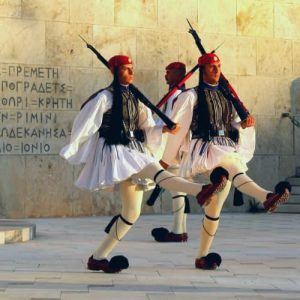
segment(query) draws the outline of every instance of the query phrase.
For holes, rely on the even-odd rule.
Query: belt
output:
[[[140,129],[136,129],[134,130],[130,130],[126,132],[126,137],[131,140],[134,139],[139,140],[137,141],[144,142],[145,140],[144,131]],[[99,133],[99,137],[104,137],[102,138],[108,139],[110,137],[111,133],[109,130],[107,130],[100,128]]]
[[[145,140],[144,131],[140,129],[134,129],[136,130],[131,130],[127,131],[127,137],[131,139],[136,139],[141,142],[144,142]]]
[[[223,137],[221,136],[226,136],[226,131],[224,130],[209,130],[209,135],[212,137],[219,136]]]
[[[208,133],[209,140],[214,137],[228,137],[228,131],[224,130],[209,130]],[[203,134],[193,133],[192,138],[193,139],[201,139],[205,138],[205,135]]]

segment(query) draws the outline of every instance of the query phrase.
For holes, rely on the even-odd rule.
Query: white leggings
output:
[[[121,217],[116,220],[110,229],[109,233],[101,243],[92,256],[96,259],[106,258],[121,239],[124,237],[131,227],[129,224],[135,223],[140,215],[143,196],[143,192],[138,189],[136,185],[131,182],[131,180],[127,180],[120,183],[120,190],[122,205]],[[156,175],[156,182],[162,187],[166,189],[189,194],[196,196],[202,189],[202,185],[200,184],[190,182],[167,171],[164,171],[158,174],[159,171],[164,169],[157,163],[151,163],[136,175],[133,177],[142,178],[148,178],[153,179]]]
[[[255,183],[250,177],[245,174],[239,164],[230,163],[226,161],[225,161],[220,165],[223,167],[229,172],[229,179],[236,188],[243,193],[247,195],[255,198],[262,203],[265,201],[267,196],[270,191],[264,189]]]
[[[172,191],[180,192],[188,194],[195,196],[202,190],[202,184],[193,183],[175,175],[167,171],[163,171],[157,176],[155,181],[163,188]],[[137,174],[134,177],[154,179],[154,177],[159,171],[164,169],[157,163],[151,163]]]
[[[228,161],[224,160],[221,164],[222,167],[226,169],[229,173],[229,179],[224,190],[218,194],[214,196],[212,200],[209,205],[204,208],[205,215],[209,217],[204,216],[203,221],[201,225],[200,232],[200,242],[197,257],[202,257],[208,254],[212,244],[219,225],[219,220],[216,218],[219,218],[224,203],[227,198],[230,191],[231,183],[242,192],[257,199],[261,202],[265,201],[268,193],[271,192],[264,189],[258,185],[249,177],[243,172],[243,168],[238,162],[232,161]]]

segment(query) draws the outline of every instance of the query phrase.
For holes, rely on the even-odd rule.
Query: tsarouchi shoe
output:
[[[92,257],[94,256],[89,257],[87,265],[87,269],[97,271],[102,271],[105,273],[118,273],[124,269],[127,269],[129,265],[128,260],[125,256],[119,255],[121,256],[116,256],[112,257],[110,261],[106,259],[97,260]]]
[[[162,227],[158,228],[154,228],[151,233],[154,238],[157,242],[186,242],[188,239],[188,234],[186,233],[182,233],[178,234],[171,232],[170,233],[168,229]]]
[[[228,171],[221,167],[216,167],[212,172],[210,176],[211,184],[204,185],[201,190],[196,197],[199,205],[203,206],[209,204],[209,198],[215,194],[220,192],[225,188],[229,175]]]
[[[267,199],[263,203],[263,205],[267,212],[271,213],[274,212],[279,205],[287,201],[289,197],[289,195],[291,191],[291,186],[289,182],[283,181],[278,183],[275,187],[275,193],[270,193],[267,195]]]
[[[220,255],[216,253],[209,253],[208,255],[200,258],[197,258],[195,261],[195,268],[206,270],[214,270],[218,267],[219,267],[222,261],[222,259]]]

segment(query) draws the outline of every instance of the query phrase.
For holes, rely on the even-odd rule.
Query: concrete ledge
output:
[[[0,245],[3,244],[11,243],[24,242],[31,240],[36,237],[36,225],[31,223],[23,222],[25,221],[12,220],[0,219]]]

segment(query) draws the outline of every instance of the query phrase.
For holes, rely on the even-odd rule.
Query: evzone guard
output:
[[[210,203],[204,207],[204,216],[200,231],[200,243],[194,266],[200,269],[214,269],[221,264],[221,255],[209,252],[218,228],[221,210],[232,185],[240,191],[260,201],[267,212],[271,213],[282,203],[287,201],[292,187],[288,182],[280,182],[275,186],[274,191],[269,191],[259,186],[246,174],[247,164],[252,158],[255,146],[255,133],[254,128],[255,120],[244,107],[242,103],[233,103],[234,99],[222,90],[219,82],[221,71],[221,63],[219,57],[212,52],[201,56],[198,61],[200,67],[199,72],[199,86],[183,92],[178,96],[172,111],[171,119],[182,126],[176,135],[169,135],[160,164],[166,168],[172,165],[179,153],[182,158],[179,175],[185,178],[192,178],[199,174],[210,175],[213,182],[215,173],[211,171],[218,167],[228,170],[229,178],[224,189],[212,197]]]
[[[149,153],[148,148],[155,152],[161,142],[162,133],[169,133],[174,134],[178,132],[178,125],[173,129],[160,125],[155,125],[151,112],[140,100],[132,84],[134,77],[132,61],[127,55],[115,55],[108,61],[108,65],[114,77],[111,85],[95,94],[84,105],[76,117],[73,124],[70,143],[61,150],[60,155],[72,164],[85,164],[76,182],[77,187],[91,191],[111,189],[119,185],[122,204],[121,212],[111,220],[105,230],[107,234],[93,254],[88,258],[87,269],[101,271],[108,273],[116,273],[129,267],[128,259],[122,255],[107,258],[136,221],[140,214],[143,195],[142,186],[150,179],[164,188],[194,195],[200,205],[207,205],[213,195],[223,190],[227,181],[227,172],[222,167],[212,172],[212,182],[207,185],[193,183],[172,174],[164,170]]]
[[[188,240],[188,236],[186,226],[186,222],[187,214],[189,211],[189,201],[186,194],[180,192],[170,191],[172,196],[172,205],[173,221],[172,230],[170,231],[166,228],[162,227],[154,228],[151,233],[154,238],[157,242],[185,242]],[[169,87],[169,91],[171,90],[181,82],[185,76],[186,72],[186,67],[184,63],[180,62],[172,62],[165,67],[165,80]],[[180,93],[185,89],[185,85],[182,85],[168,100],[164,106],[163,111],[168,117],[171,115],[172,109],[174,102]],[[167,169],[174,175],[178,175],[178,170],[180,158],[176,156],[176,162],[171,166]],[[164,149],[168,135],[166,135],[163,142],[161,146],[161,150],[156,156],[160,159]],[[155,189],[153,193],[149,198],[150,202],[151,196],[155,197],[159,197]],[[157,124],[162,124],[162,122],[159,118]],[[155,199],[152,200],[154,203]]]

